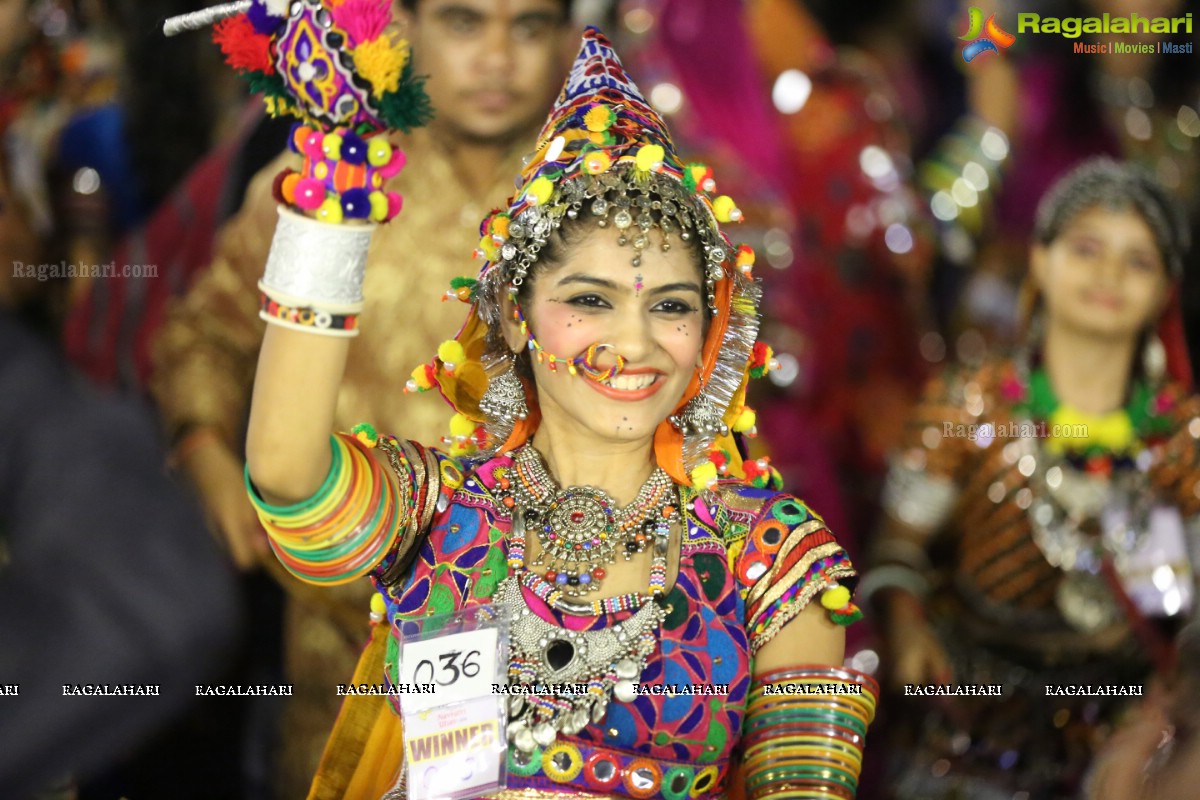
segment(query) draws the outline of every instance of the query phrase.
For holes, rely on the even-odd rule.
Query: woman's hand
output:
[[[891,628],[888,633],[889,650],[891,655],[888,673],[889,684],[894,688],[917,684],[944,684],[953,681],[953,670],[945,650],[927,623],[920,622],[909,625]]]
[[[944,648],[925,618],[919,599],[909,593],[898,590],[891,590],[885,600],[888,611],[886,615],[887,625],[885,636],[890,657],[887,661],[887,676],[889,685],[895,689],[911,684],[948,683],[953,680],[953,669]]]
[[[1009,58],[990,54],[975,60],[966,71],[967,77],[967,99],[970,110],[990,125],[996,126],[1012,139],[1016,130],[1019,111],[1018,107],[1021,90],[1018,69]]]

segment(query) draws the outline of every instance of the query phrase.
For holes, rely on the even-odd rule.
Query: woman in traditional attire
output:
[[[1200,554],[1200,399],[1190,393],[1188,364],[1167,362],[1156,329],[1177,313],[1177,291],[1187,236],[1183,218],[1160,185],[1131,165],[1096,158],[1068,173],[1040,202],[1027,288],[1030,325],[1024,352],[970,369],[952,369],[931,382],[892,464],[885,499],[890,524],[873,549],[873,566],[860,588],[881,607],[891,652],[890,675],[912,705],[895,707],[894,787],[897,798],[1073,798],[1094,749],[1148,677],[1171,663],[1170,639],[1195,602],[1194,569]],[[946,694],[966,685],[1002,686],[1002,698]]]
[[[369,576],[378,590],[372,608],[378,622],[352,683],[374,685],[399,679],[389,639],[411,621],[486,605],[510,619],[508,688],[586,683],[587,693],[516,698],[507,709],[507,797],[718,798],[731,788],[734,752],[742,753],[738,787],[749,797],[854,797],[875,691],[872,678],[843,668],[844,626],[860,616],[849,595],[855,570],[818,515],[777,488],[769,464],[742,461],[730,432],[753,424],[742,402],[746,379],[769,368],[770,351],[755,344],[760,288],[751,277],[752,251],[733,247],[719,225],[741,217],[730,197],[716,195],[707,169],[679,161],[662,121],[644,100],[602,34],[591,28],[508,207],[484,220],[479,278],[456,280],[451,292],[471,306],[465,324],[412,379],[413,390],[437,388],[456,409],[446,450],[378,434],[367,425],[330,437],[334,399],[361,302],[362,268],[371,228],[352,219],[387,220],[400,202],[372,189],[372,171],[391,168],[397,155],[363,131],[419,121],[421,103],[400,60],[390,82],[368,37],[375,29],[356,3],[252,4],[250,22],[282,43],[298,35],[335,52],[277,65],[299,115],[308,123],[294,138],[307,157],[303,173],[280,176],[281,216],[261,287],[268,326],[258,367],[248,437],[248,486],[276,553],[290,571],[308,581],[333,584]],[[357,695],[346,700],[310,797],[403,797],[413,752],[387,696]],[[330,92],[328,69],[369,63],[381,81],[350,79]],[[670,686],[701,689],[672,697],[654,691]]]

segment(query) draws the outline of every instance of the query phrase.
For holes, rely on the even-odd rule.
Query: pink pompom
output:
[[[303,148],[304,154],[311,159],[319,160],[324,158],[323,144],[324,134],[318,131],[312,131],[304,141]]]
[[[319,208],[326,198],[326,189],[323,183],[313,178],[303,178],[295,185],[295,205],[304,210],[311,211]]]
[[[385,179],[389,179],[397,174],[403,169],[407,162],[406,154],[398,147],[393,149],[392,157],[387,163],[379,168],[380,175]]]
[[[388,206],[388,219],[390,220],[399,214],[403,205],[403,197],[400,193],[394,192],[387,192]]]
[[[360,45],[380,37],[391,20],[391,4],[389,0],[347,0],[331,10],[335,25],[345,31],[354,46]]]

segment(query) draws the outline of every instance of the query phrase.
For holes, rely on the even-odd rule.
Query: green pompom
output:
[[[405,65],[397,91],[385,93],[379,101],[381,119],[390,127],[408,133],[411,129],[425,125],[432,119],[434,113],[429,98],[423,88],[425,78],[413,75],[411,62]]]
[[[244,72],[244,77],[252,93],[260,93],[266,98],[272,98],[279,108],[295,108],[295,101],[288,91],[284,80],[278,75],[269,75],[265,73],[256,71]]]
[[[849,604],[851,611],[847,613],[831,612],[830,617],[834,623],[846,627],[862,619],[863,615],[862,610],[853,604]]]
[[[378,441],[378,435],[376,429],[369,423],[364,422],[356,425],[352,428],[351,433],[361,442],[369,447],[375,447]]]

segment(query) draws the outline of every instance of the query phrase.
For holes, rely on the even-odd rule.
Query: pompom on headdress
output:
[[[406,131],[426,123],[432,112],[421,78],[414,75],[408,42],[399,36],[392,22],[391,0],[241,0],[168,20],[163,29],[166,35],[214,24],[213,36],[229,65],[242,75],[253,91],[262,93],[272,116],[290,115],[300,119],[288,144],[306,160],[302,171],[282,174],[274,185],[277,199],[324,222],[337,223],[354,219],[387,222],[401,210],[400,195],[382,191],[383,182],[404,167],[404,154],[377,135],[391,129]]]
[[[734,248],[720,224],[739,221],[742,215],[730,197],[718,195],[712,171],[700,164],[685,164],[678,157],[666,126],[629,78],[611,45],[598,29],[588,28],[569,76],[541,132],[535,153],[529,158],[507,207],[493,212],[482,222],[477,256],[485,260],[476,280],[458,279],[447,294],[471,304],[471,314],[455,338],[452,364],[440,356],[415,370],[409,388],[420,391],[436,386],[460,416],[478,426],[472,436],[455,435],[460,452],[470,452],[474,443],[483,440],[482,455],[517,448],[533,434],[540,420],[535,393],[525,386],[528,415],[504,418],[486,412],[483,394],[508,365],[508,349],[496,350],[502,296],[515,292],[530,275],[540,253],[565,218],[594,217],[598,226],[617,228],[620,244],[632,244],[636,267],[652,226],[660,229],[665,247],[672,232],[696,248],[701,255],[711,319],[703,351],[703,367],[691,382],[672,420],[681,423],[687,404],[702,405],[703,426],[661,422],[654,439],[657,462],[678,482],[710,486],[719,475],[763,484],[777,475],[759,463],[745,471],[728,431],[750,432],[753,416],[743,404],[745,384],[751,372],[761,375],[772,362],[768,347],[755,348],[761,291],[752,278],[753,252],[747,247]],[[543,352],[529,333],[530,351],[555,369],[555,356]],[[574,374],[577,360],[556,362]]]

